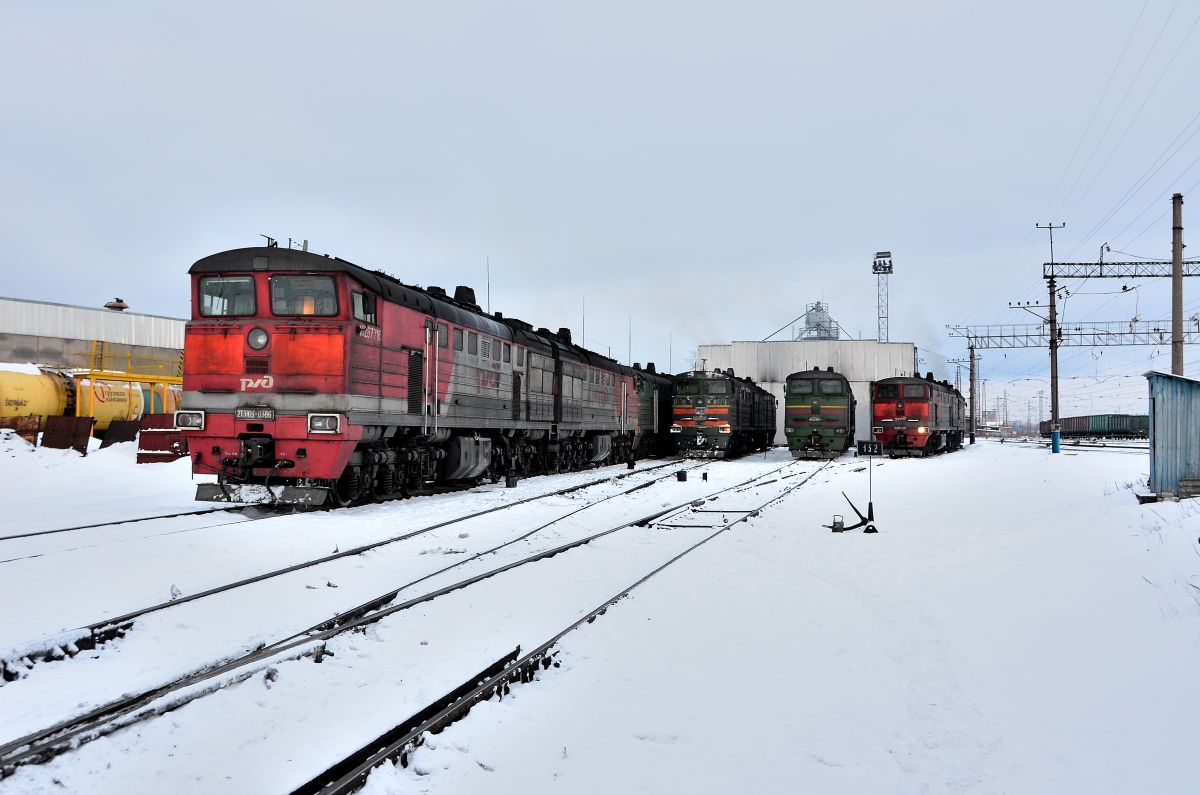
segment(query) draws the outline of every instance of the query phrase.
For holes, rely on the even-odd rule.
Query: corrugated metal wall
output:
[[[703,345],[698,349],[702,367],[708,370],[733,368],[737,377],[748,376],[776,395],[778,403],[776,444],[785,444],[783,416],[784,404],[784,384],[787,376],[798,371],[832,367],[851,382],[852,391],[858,402],[855,417],[857,439],[870,438],[869,383],[875,380],[914,373],[916,350],[912,343],[880,343],[875,340],[838,340],[834,341],[788,341],[774,342],[744,341],[723,345]]]
[[[183,348],[185,320],[150,315],[6,298],[0,298],[0,333],[21,336],[56,338],[72,340],[96,340],[127,345],[179,350]]]
[[[1200,479],[1200,381],[1164,373],[1150,372],[1145,374],[1148,380],[1150,403],[1150,490],[1161,496],[1178,496],[1180,479]]]

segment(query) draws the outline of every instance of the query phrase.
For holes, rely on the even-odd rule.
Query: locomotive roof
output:
[[[189,270],[189,274],[266,271],[271,272],[325,272],[346,273],[387,300],[456,324],[476,329],[500,338],[511,340],[544,355],[551,356],[556,348],[563,360],[586,364],[628,374],[633,370],[604,355],[588,350],[544,329],[534,331],[531,325],[518,319],[487,315],[476,305],[455,301],[448,296],[436,295],[425,289],[404,283],[382,271],[367,269],[340,258],[297,249],[272,247],[248,247],[213,254],[196,261]]]
[[[705,370],[683,372],[674,376],[674,379],[713,380],[721,379],[733,381],[750,387],[765,394],[770,394],[768,391],[748,377],[739,377],[729,372],[718,369],[711,371],[703,371]]]
[[[962,397],[958,390],[948,382],[944,381],[937,381],[930,378],[925,378],[918,376],[899,376],[876,380],[875,385],[884,384],[895,384],[899,385],[908,384],[921,384],[933,387],[939,391],[946,391],[958,395]]]
[[[829,367],[823,370],[817,366],[809,370],[797,371],[786,376],[786,380],[817,377],[824,378],[833,378],[848,382],[848,378],[842,374]]]

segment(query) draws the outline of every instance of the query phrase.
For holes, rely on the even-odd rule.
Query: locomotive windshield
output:
[[[722,395],[730,393],[729,383],[721,379],[713,379],[704,381],[704,390],[705,394],[716,395]]]
[[[915,384],[906,384],[903,388],[903,396],[906,398],[925,398],[927,394],[925,385]]]
[[[203,317],[238,316],[254,315],[256,311],[254,283],[253,277],[247,276],[235,277],[207,277],[200,280],[198,295],[200,304],[199,313]]]
[[[795,395],[809,395],[813,393],[813,381],[809,379],[791,381],[789,385],[789,393]]]
[[[881,384],[876,386],[876,397],[880,399],[895,399],[897,396],[897,386],[894,384]]]
[[[299,275],[271,276],[270,285],[272,313],[281,316],[335,316],[338,312],[336,290],[333,278],[329,276]]]
[[[844,392],[842,381],[831,379],[823,379],[818,382],[819,392],[823,395],[842,395]]]
[[[678,380],[675,385],[675,393],[679,395],[696,395],[700,394],[700,385],[698,381],[692,380]]]

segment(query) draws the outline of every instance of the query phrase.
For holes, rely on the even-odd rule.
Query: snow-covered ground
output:
[[[988,442],[937,459],[874,461],[873,486],[879,535],[833,534],[823,527],[835,513],[853,516],[840,491],[866,509],[867,462],[844,457],[784,499],[705,544],[560,643],[556,666],[425,742],[406,768],[387,766],[371,775],[368,792],[1105,792],[1193,792],[1200,777],[1195,711],[1200,702],[1200,502],[1138,505],[1131,488],[1145,479],[1147,459],[1136,451],[1066,450],[1056,457],[1034,446]],[[286,792],[496,658],[496,648],[532,647],[701,536],[701,530],[653,526],[628,530],[455,592],[333,643],[327,662],[277,662],[269,679],[258,676],[0,781],[0,792]],[[623,470],[612,468],[379,506],[245,522],[214,514],[0,542],[0,648],[10,650],[92,619],[261,571]],[[297,626],[306,605],[318,616],[447,563],[466,550],[623,487],[615,483],[497,514],[487,521],[367,554],[333,572],[267,581],[240,602],[205,599],[163,612],[102,651],[38,667],[0,689],[1,743],[122,682],[200,663],[204,650],[239,646]],[[0,536],[195,509],[187,463],[135,466],[131,444],[80,456],[68,451],[35,450],[0,434],[0,481],[6,485]],[[786,450],[704,466],[711,480],[665,481],[558,523],[543,543],[560,543],[790,463]],[[781,482],[719,500],[731,514],[787,484]],[[220,617],[256,611],[240,635],[214,631]],[[812,473],[820,464],[797,461],[788,472]]]

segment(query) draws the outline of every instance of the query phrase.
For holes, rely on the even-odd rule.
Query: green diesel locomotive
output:
[[[674,436],[678,452],[688,457],[699,458],[732,458],[747,452],[770,447],[776,431],[776,398],[747,378],[738,378],[729,370],[687,372],[676,376],[671,432]]]
[[[803,371],[791,374],[786,378],[784,424],[788,447],[794,457],[800,459],[836,458],[854,443],[855,415],[856,401],[852,393],[849,381],[830,367],[823,371],[817,366],[810,371]]]

